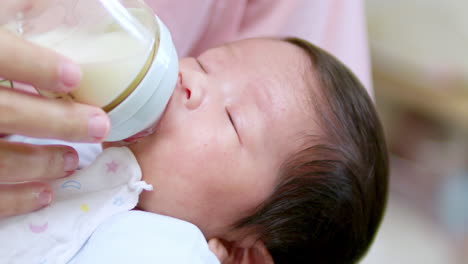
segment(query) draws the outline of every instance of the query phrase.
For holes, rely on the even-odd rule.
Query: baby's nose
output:
[[[201,73],[195,72],[189,72],[184,74],[179,73],[179,79],[178,81],[184,95],[184,104],[189,110],[193,110],[199,107],[201,104],[205,95],[203,87],[203,77]]]

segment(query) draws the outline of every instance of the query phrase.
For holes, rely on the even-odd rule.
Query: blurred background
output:
[[[468,0],[365,0],[373,69],[374,87],[377,105],[383,121],[391,156],[390,196],[387,212],[374,244],[368,254],[361,263],[366,264],[408,263],[441,264],[468,264],[468,15]]]

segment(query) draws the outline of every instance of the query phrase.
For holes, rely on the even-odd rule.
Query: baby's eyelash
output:
[[[200,61],[199,59],[196,59],[196,61],[200,67],[203,71],[203,72],[207,73],[207,70],[206,69]]]
[[[226,112],[231,123],[235,128],[235,125],[232,119],[232,117],[230,113],[226,107]]]
[[[228,116],[229,120],[231,123],[236,133],[239,140],[239,142],[243,143],[242,142],[241,139],[234,121],[233,120],[231,115],[228,109],[226,107],[226,112]]]

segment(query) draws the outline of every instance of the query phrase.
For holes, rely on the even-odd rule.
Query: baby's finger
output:
[[[6,79],[27,83],[33,85],[36,89],[63,92],[68,92],[78,85],[81,78],[81,71],[79,66],[55,52],[31,43],[21,38],[6,30],[0,29],[0,76]]]
[[[47,146],[29,145],[29,144],[0,141],[0,183],[12,183],[38,181],[60,178],[70,175],[77,169],[79,157],[73,148],[67,146],[53,145]]]
[[[53,194],[50,188],[45,183],[26,183],[24,184],[0,184],[0,217],[4,217],[22,214],[36,210],[48,205],[53,200]]]
[[[0,133],[13,134],[19,134],[33,137],[61,139],[69,141],[90,142],[98,142],[103,140],[107,135],[110,129],[110,120],[103,110],[99,108],[64,100],[58,100],[50,99],[27,93],[16,92],[9,89],[0,87]]]

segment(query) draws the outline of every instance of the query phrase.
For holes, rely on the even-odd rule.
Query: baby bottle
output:
[[[2,14],[4,19],[8,17],[7,21],[0,21],[0,26],[9,29],[27,40],[65,55],[80,65],[83,73],[81,82],[76,90],[67,94],[61,94],[39,91],[42,95],[58,98],[66,98],[77,102],[94,105],[102,108],[109,114],[112,126],[106,141],[116,141],[125,139],[143,131],[151,131],[161,116],[175,87],[178,71],[178,58],[168,29],[154,14],[152,10],[141,0],[3,0],[8,14]]]

